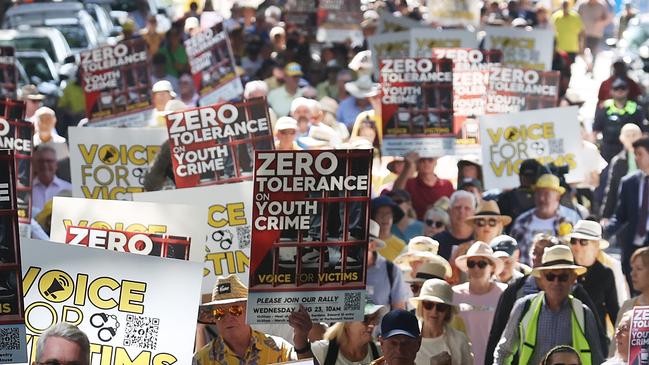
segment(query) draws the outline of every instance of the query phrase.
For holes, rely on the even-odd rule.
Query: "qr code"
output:
[[[359,310],[361,307],[361,293],[359,292],[357,293],[345,293],[344,296],[344,309],[345,311],[350,310]]]
[[[126,318],[126,325],[123,343],[124,346],[131,346],[146,349],[155,350],[157,345],[157,341],[160,319],[158,318],[130,315],[129,313]]]
[[[552,154],[563,154],[564,152],[564,143],[562,138],[553,138],[555,139],[550,139],[548,140],[549,144],[549,153]]]
[[[247,248],[250,245],[251,241],[251,228],[249,225],[245,225],[247,226],[237,227],[236,229],[239,245],[241,249]]]
[[[20,350],[20,333],[18,328],[0,328],[0,350],[6,351],[7,350]]]

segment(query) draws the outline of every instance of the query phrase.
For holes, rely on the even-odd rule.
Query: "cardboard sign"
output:
[[[427,0],[426,4],[429,13],[428,20],[429,21],[441,26],[471,25],[476,27],[480,25],[480,11],[482,2],[478,0]]]
[[[452,61],[448,59],[412,58],[382,59],[380,71],[383,130],[382,151],[385,156],[403,156],[411,151],[417,151],[421,157],[438,157],[454,153],[455,138],[452,132],[453,114],[453,84]]]
[[[413,19],[403,16],[396,16],[389,12],[382,9],[379,12],[379,17],[377,29],[377,34],[392,33],[396,32],[407,31],[413,28],[430,28],[429,26]]]
[[[264,98],[253,98],[240,103],[228,103],[184,110],[167,115],[167,123],[176,187],[182,188],[221,183],[237,182],[251,179],[253,167],[253,158],[252,151],[256,149],[273,149],[273,139],[267,103]]]
[[[84,91],[86,102],[86,115],[91,126],[146,126],[152,116],[152,109],[151,76],[147,54],[147,45],[143,38],[139,38],[82,52],[80,61],[81,73],[81,84]]]
[[[15,151],[13,159],[15,161],[16,181],[15,189],[17,196],[17,209],[20,226],[21,237],[30,237],[31,233],[30,227],[32,214],[31,215],[32,191],[32,153],[33,147],[32,143],[33,129],[33,124],[29,122],[24,121],[25,103],[21,101],[8,99],[0,100],[0,149],[10,149]]]
[[[227,32],[223,30],[220,23],[211,28],[203,30],[185,41],[184,43],[194,82],[200,96],[199,102],[201,106],[240,98],[243,92],[243,85],[236,72],[236,65]]]
[[[17,98],[17,88],[18,72],[16,67],[15,50],[13,47],[3,46],[0,49],[0,98],[9,98],[13,99]]]
[[[211,294],[217,277],[223,275],[237,274],[243,283],[247,285],[249,273],[252,215],[252,200],[253,184],[249,181],[244,182],[183,189],[140,193],[133,195],[135,201],[141,201],[170,204],[176,203],[189,204],[201,215],[203,224],[207,233],[207,240],[201,250],[202,256],[200,262],[204,262],[202,294]]]
[[[578,107],[573,107],[534,110],[507,114],[485,115],[480,117],[480,133],[483,163],[483,173],[485,190],[498,188],[503,189],[513,188],[519,185],[519,178],[518,174],[521,163],[526,159],[534,158],[544,165],[552,162],[559,166],[569,166],[570,171],[576,171],[583,176],[583,172],[577,157],[582,151],[582,140],[578,118]]]
[[[30,350],[30,363],[34,360],[38,338],[47,329],[58,322],[68,322],[78,326],[90,338],[91,365],[146,364],[190,364],[192,360],[200,286],[201,264],[192,262],[101,250],[36,240],[28,240],[24,243],[22,268],[24,273],[25,303],[27,307],[27,344]]]
[[[429,29],[418,28],[410,30],[410,57],[431,57],[432,48],[478,48],[478,41],[475,33],[467,30],[443,29]]]
[[[551,70],[554,45],[554,32],[551,30],[540,29],[528,30],[522,28],[502,27],[485,27],[484,49],[500,49],[503,53],[503,65],[512,67],[547,71]]]
[[[25,324],[25,308],[23,303],[21,267],[21,254],[18,221],[18,208],[16,192],[16,177],[14,155],[14,150],[0,150],[0,339],[0,364],[10,364],[27,362],[27,354]]]
[[[629,347],[627,364],[645,364],[649,363],[649,306],[637,306],[633,308],[633,312],[629,328]]]
[[[317,15],[318,29],[316,35],[317,42],[344,42],[351,39],[353,43],[362,44],[363,40],[363,35],[360,29],[360,24],[363,19],[361,9],[361,0],[319,0]]]
[[[555,107],[558,101],[560,76],[559,71],[540,71],[527,69],[500,67],[494,67],[489,73],[489,79],[485,110],[487,114],[509,113],[527,110],[550,108]]]
[[[52,210],[51,232],[50,236],[52,241],[64,243],[84,237],[77,237],[80,233],[78,228],[98,229],[108,231],[130,232],[179,237],[191,243],[189,255],[190,260],[196,262],[203,262],[205,235],[206,230],[202,222],[201,213],[191,206],[179,204],[166,204],[110,200],[103,200],[55,197]],[[162,256],[155,253],[153,245],[145,247],[137,246],[132,251],[125,242],[109,242],[107,231],[102,238],[102,233],[93,232],[94,240],[92,246],[106,246],[107,249],[125,252],[135,251],[139,254]],[[75,232],[75,238],[71,236],[71,232]],[[111,237],[118,236],[112,232]]]
[[[247,321],[252,324],[285,323],[289,313],[304,304],[314,321],[353,321],[362,319],[365,291],[371,173],[371,150],[275,151],[256,151],[253,206],[252,242]]]
[[[73,189],[73,196],[96,199],[127,200],[132,200],[132,193],[143,191],[144,178],[167,136],[166,129],[160,128],[84,128],[70,127],[69,132],[71,174]],[[96,138],[101,134],[101,139]]]

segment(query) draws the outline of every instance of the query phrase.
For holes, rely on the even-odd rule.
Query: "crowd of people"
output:
[[[194,85],[182,40],[221,21],[227,31],[244,87],[243,98],[267,97],[277,150],[297,150],[347,148],[372,148],[374,155],[367,269],[367,297],[363,322],[313,323],[304,307],[290,314],[285,325],[251,327],[245,323],[247,289],[236,276],[218,278],[211,302],[201,305],[193,364],[267,364],[312,357],[321,365],[380,364],[625,364],[628,358],[630,309],[649,304],[649,121],[638,99],[645,91],[628,75],[624,60],[614,61],[610,77],[600,84],[596,113],[584,121],[584,145],[597,152],[584,181],[567,184],[562,174],[530,158],[519,165],[520,186],[506,191],[484,191],[481,160],[472,155],[449,159],[421,157],[413,151],[403,156],[383,156],[380,84],[371,76],[375,68],[366,39],[376,33],[381,10],[416,21],[424,21],[425,8],[405,1],[371,1],[362,15],[363,43],[315,43],[314,34],[288,23],[282,7],[266,0],[262,5],[237,2],[225,15],[208,0],[202,8],[196,3],[164,33],[159,32],[156,15],[141,7],[124,23],[122,39],[143,38],[148,45],[152,74],[152,104],[155,110],[150,127],[164,127],[166,113],[198,105],[199,95]],[[553,68],[562,75],[559,105],[579,104],[568,91],[572,65],[578,57],[584,60],[590,73],[615,16],[603,0],[581,0],[576,2],[484,1],[480,25],[553,29],[557,37]],[[79,79],[70,79],[56,107],[42,106],[43,97],[33,85],[24,86],[20,95],[26,105],[26,119],[34,123],[33,194],[32,208],[35,218],[31,235],[47,240],[52,197],[71,191],[66,142],[67,126],[76,125],[83,117],[85,102]],[[41,336],[35,364],[88,363],[88,339],[67,325],[56,326]],[[151,190],[161,188],[163,179],[173,182],[168,148],[164,148],[145,180]],[[618,20],[618,36],[637,13],[628,1]],[[71,347],[57,355],[48,352],[57,340]],[[448,168],[457,169],[457,177],[449,177]],[[621,252],[619,260],[609,248],[615,247]]]

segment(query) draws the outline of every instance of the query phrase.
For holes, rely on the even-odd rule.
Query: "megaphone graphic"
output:
[[[54,293],[58,292],[63,290],[70,285],[67,278],[63,276],[59,276],[58,278],[53,279],[48,289],[44,291],[45,296],[50,296],[55,299],[57,299],[57,297]]]

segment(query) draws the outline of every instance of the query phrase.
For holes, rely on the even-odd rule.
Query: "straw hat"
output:
[[[424,263],[431,262],[442,267],[442,274],[435,276],[442,277],[446,276],[450,277],[452,274],[452,270],[450,264],[443,258],[437,254],[439,245],[438,241],[426,236],[416,236],[409,241],[408,246],[408,251],[396,257],[393,262],[404,270],[410,270],[409,266],[410,262],[420,260],[426,262]]]
[[[356,80],[345,83],[345,87],[346,91],[356,98],[361,99],[373,97],[379,94],[380,90],[380,84],[374,83],[369,75],[362,75]]]
[[[573,255],[571,249],[565,245],[555,245],[557,246],[547,247],[544,251],[541,266],[534,268],[531,273],[532,276],[539,277],[542,270],[570,269],[573,270],[578,275],[584,274],[587,270],[586,268],[578,265],[575,265]]]
[[[601,225],[597,222],[588,220],[579,220],[575,225],[571,233],[567,235],[567,239],[573,238],[591,240],[595,241],[599,241],[599,248],[602,249],[609,247],[609,241],[602,239],[602,229]]]
[[[429,258],[427,262],[422,263],[419,268],[414,277],[408,278],[405,281],[409,283],[423,282],[429,279],[436,278],[450,278],[452,275],[452,270],[449,263],[442,257],[437,255],[434,255]]]
[[[479,206],[477,211],[475,215],[470,217],[466,218],[466,222],[473,224],[475,219],[482,218],[495,218],[501,221],[501,223],[505,226],[512,222],[512,218],[501,214],[498,204],[492,200],[484,200]]]
[[[372,241],[376,243],[376,249],[380,249],[385,247],[387,245],[386,244],[383,240],[379,239],[380,228],[379,224],[375,221],[370,219],[369,222],[369,235],[370,241]]]
[[[469,258],[480,257],[484,258],[490,261],[494,268],[494,275],[498,275],[503,269],[504,265],[502,261],[498,259],[494,256],[493,251],[489,245],[484,242],[480,241],[476,241],[470,247],[465,255],[462,255],[456,258],[455,263],[458,268],[464,272],[468,272],[467,261]]]
[[[536,183],[533,188],[535,190],[545,188],[557,191],[561,194],[565,194],[565,188],[560,185],[560,181],[558,177],[552,174],[542,174],[538,179]]]
[[[210,302],[200,305],[199,310],[199,322],[208,324],[215,323],[212,312],[215,305],[220,305],[241,302],[246,302],[248,298],[248,289],[234,273],[226,277],[224,276],[219,276],[216,280],[212,294],[212,299]]]
[[[446,281],[439,279],[430,279],[425,281],[420,291],[419,296],[411,298],[410,299],[411,304],[416,307],[419,301],[427,301],[439,303],[443,303],[448,305],[455,306],[453,302],[453,291],[450,285]]]

